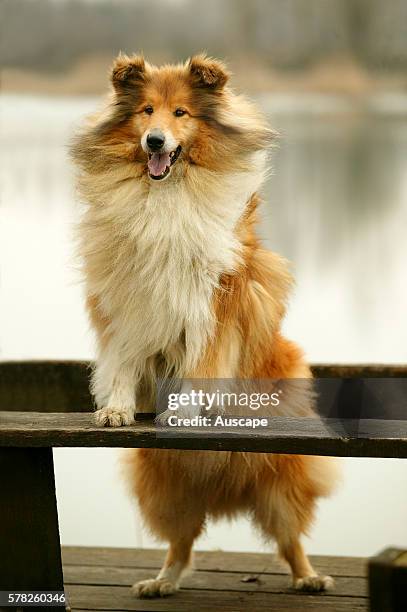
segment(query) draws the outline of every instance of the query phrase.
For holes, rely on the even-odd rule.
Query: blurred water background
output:
[[[281,136],[271,158],[272,172],[264,187],[259,231],[266,245],[289,258],[297,282],[285,325],[286,334],[302,344],[310,361],[405,363],[407,355],[406,231],[407,227],[407,44],[402,35],[407,4],[394,0],[391,7],[375,0],[322,0],[196,2],[187,0],[137,1],[6,0],[0,6],[3,28],[0,46],[3,65],[0,106],[0,359],[86,359],[94,357],[94,345],[84,312],[82,289],[73,254],[72,229],[80,214],[67,152],[68,141],[83,116],[94,109],[107,84],[107,67],[119,47],[130,51],[142,48],[156,61],[178,59],[203,48],[229,59],[234,70],[236,86],[257,100]],[[387,545],[407,545],[405,510],[407,504],[406,467],[398,461],[345,459],[345,484],[336,499],[324,502],[308,548],[311,552],[331,554],[370,554]],[[128,546],[153,544],[124,493],[116,465],[116,451],[107,449],[56,449],[55,458],[62,541],[68,544],[115,545]],[[197,547],[257,551],[261,546],[244,520],[212,527]]]
[[[338,362],[405,362],[407,355],[407,286],[405,282],[407,210],[407,97],[373,98],[360,107],[347,98],[306,95],[302,99],[282,94],[263,94],[258,101],[280,134],[279,142],[271,157],[272,172],[264,187],[259,232],[266,245],[290,259],[296,280],[296,287],[285,326],[287,334],[300,342],[311,360]],[[1,262],[1,318],[0,357],[5,358],[86,358],[93,354],[83,315],[79,276],[75,274],[71,227],[79,215],[72,179],[73,173],[67,150],[69,140],[79,121],[99,104],[96,98],[39,97],[4,94],[1,99]]]

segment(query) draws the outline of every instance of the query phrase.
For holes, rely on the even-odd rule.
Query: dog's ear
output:
[[[111,80],[116,91],[121,91],[128,88],[142,83],[144,79],[146,69],[144,57],[138,55],[134,55],[130,57],[122,53],[120,53],[114,62],[111,73]]]
[[[218,60],[208,57],[204,54],[194,56],[189,60],[188,65],[189,71],[194,84],[199,87],[215,90],[219,90],[224,87],[230,76],[224,64]]]

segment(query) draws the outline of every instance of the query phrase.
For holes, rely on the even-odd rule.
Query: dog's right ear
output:
[[[144,79],[146,67],[144,58],[139,55],[134,55],[130,57],[122,53],[120,53],[118,57],[115,59],[111,73],[111,79],[115,90],[119,92],[142,83]]]

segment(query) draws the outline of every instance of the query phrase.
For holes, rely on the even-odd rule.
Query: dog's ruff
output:
[[[251,170],[235,175],[217,176],[212,171],[192,171],[184,181],[153,185],[146,194],[134,180],[125,190],[121,184],[112,186],[111,199],[121,199],[121,214],[118,220],[116,209],[112,205],[112,217],[106,209],[88,209],[82,227],[92,226],[92,232],[86,234],[82,251],[98,272],[87,280],[90,295],[101,296],[101,309],[111,319],[109,344],[100,353],[94,379],[94,387],[97,403],[103,409],[103,414],[132,406],[133,397],[126,397],[129,378],[132,395],[136,384],[146,372],[146,364],[160,353],[164,356],[169,371],[179,376],[194,370],[214,329],[213,296],[223,273],[232,272],[239,264],[241,246],[233,232],[249,198],[261,184],[265,165],[264,154],[254,154]],[[110,394],[118,370],[123,362],[131,371],[130,378],[123,376],[112,398]],[[104,240],[107,225],[115,239],[106,250]],[[185,348],[180,346],[180,338],[185,335]],[[116,262],[115,269],[111,269],[111,260]],[[129,424],[123,421],[116,424]]]
[[[194,57],[185,64],[158,68],[145,62],[141,56],[118,56],[112,71],[113,88],[107,106],[90,119],[73,144],[72,152],[79,169],[78,188],[87,206],[79,228],[79,249],[83,264],[89,314],[98,339],[98,356],[92,386],[97,406],[96,421],[99,426],[127,426],[133,424],[135,412],[154,410],[156,380],[163,377],[200,378],[288,379],[285,406],[270,410],[270,415],[313,416],[313,394],[306,384],[297,384],[296,378],[308,379],[312,376],[300,349],[281,335],[281,325],[292,280],[284,259],[263,249],[255,233],[257,194],[265,175],[267,151],[274,134],[255,107],[227,87],[228,72],[222,63],[202,55]],[[330,458],[230,452],[175,451],[142,449],[127,452],[127,475],[148,526],[158,538],[171,542],[167,558],[157,578],[135,584],[132,591],[139,597],[163,597],[174,593],[189,566],[193,542],[203,530],[208,517],[232,516],[246,511],[268,539],[276,539],[280,555],[291,566],[294,588],[306,591],[326,590],[334,584],[330,577],[316,575],[301,546],[300,536],[311,527],[317,498],[331,493],[337,476],[335,464]],[[162,142],[161,153],[148,147],[158,133]]]

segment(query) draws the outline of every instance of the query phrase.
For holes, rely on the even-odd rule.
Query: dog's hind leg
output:
[[[296,589],[311,592],[328,590],[334,587],[334,581],[330,576],[318,575],[312,566],[304,551],[301,543],[298,538],[293,540],[278,540],[279,553],[284,560],[287,561],[291,569],[293,580],[293,585]]]
[[[254,518],[261,528],[267,539],[273,539],[277,542],[279,554],[289,565],[292,573],[293,585],[297,590],[312,591],[321,591],[331,589],[334,585],[334,581],[330,576],[318,575],[312,566],[303,549],[300,539],[302,535],[306,534],[312,522],[317,497],[326,493],[312,476],[315,471],[314,463],[329,461],[329,458],[294,456],[280,456],[273,456],[274,474],[264,480],[261,487],[257,491],[255,503]]]
[[[172,451],[153,449],[132,450],[125,453],[127,468],[125,472],[129,480],[129,484],[138,498],[141,512],[148,527],[154,535],[162,541],[169,542],[170,546],[163,566],[156,578],[139,582],[133,586],[133,594],[139,597],[158,597],[172,594],[178,589],[182,575],[190,564],[193,542],[201,533],[205,520],[205,503],[197,496],[197,491],[185,472],[185,464],[194,460],[193,451]]]
[[[163,566],[155,579],[147,579],[134,584],[132,590],[133,594],[140,598],[163,597],[173,594],[178,590],[182,576],[190,566],[193,542],[195,538],[201,532],[201,525],[197,526],[194,534],[193,532],[188,536],[183,535],[180,539],[170,542],[170,546]]]
[[[190,564],[193,540],[188,540],[184,538],[182,540],[171,543],[163,566],[156,578],[144,580],[134,584],[132,591],[134,595],[143,598],[168,596],[176,592],[179,587],[181,578]]]

